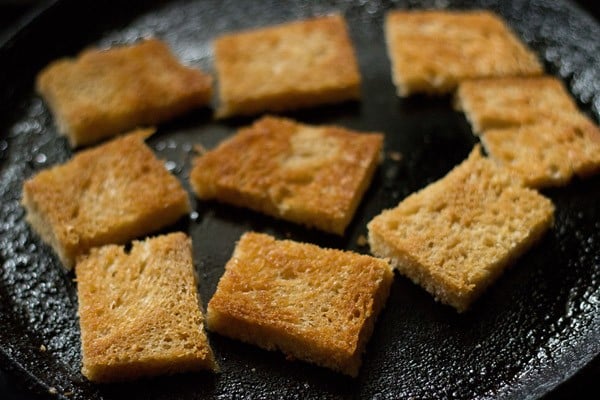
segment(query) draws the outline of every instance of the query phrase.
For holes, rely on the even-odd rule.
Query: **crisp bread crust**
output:
[[[400,97],[416,93],[440,94],[452,92],[462,80],[468,79],[490,77],[532,75],[542,74],[543,70],[537,58],[516,36],[499,17],[489,11],[392,11],[387,14],[385,25],[385,32],[389,58],[392,64],[392,77]]]
[[[212,90],[212,78],[199,70],[183,67],[170,51],[166,44],[156,39],[150,39],[134,45],[118,47],[108,50],[85,50],[75,59],[61,59],[52,63],[39,73],[36,84],[38,92],[42,95],[53,112],[59,131],[67,136],[73,147],[90,144],[140,126],[151,125],[167,120],[194,108],[204,106],[210,101]]]
[[[527,77],[480,79],[462,82],[456,93],[456,106],[465,112],[475,134],[479,134],[486,130],[491,129],[511,127],[548,121],[555,121],[579,113],[577,106],[560,80],[549,76]]]
[[[175,222],[190,210],[189,199],[180,182],[166,170],[163,164],[144,143],[143,138],[151,134],[154,130],[139,130],[96,147],[80,152],[66,163],[40,172],[24,183],[22,202],[27,211],[27,220],[41,237],[54,248],[66,268],[71,268],[74,264],[76,257],[85,253],[92,247],[113,243],[125,243],[134,238],[150,233]]]
[[[389,257],[393,266],[432,294],[437,300],[454,307],[460,312],[465,311],[474,300],[500,275],[505,268],[532,245],[552,225],[554,208],[551,201],[532,190],[522,187],[520,180],[499,167],[492,161],[482,157],[478,145],[468,158],[443,178],[406,198],[396,208],[384,211],[368,224],[371,251],[378,257]]]
[[[214,42],[216,68],[219,79],[219,93],[221,104],[217,114],[220,117],[243,114],[248,115],[266,111],[278,111],[358,99],[360,95],[360,74],[355,54],[344,19],[339,15],[334,15],[221,36]]]
[[[527,186],[539,188],[564,185],[570,182],[574,176],[585,177],[600,172],[600,129],[586,117],[580,116],[576,116],[568,119],[564,118],[559,121],[544,121],[536,124],[500,129],[493,129],[485,131],[481,138],[482,143],[491,158],[497,161],[512,172],[520,176]]]
[[[203,316],[200,309],[192,260],[191,242],[184,233],[175,233],[134,242],[130,252],[126,252],[123,246],[110,245],[94,249],[77,263],[76,269],[82,349],[83,374],[92,381],[103,382],[134,379],[138,377],[205,369],[217,369],[206,335],[203,330]]]
[[[271,350],[279,349],[290,357],[315,363],[352,376],[357,376],[361,360],[361,355],[373,330],[376,317],[385,304],[393,277],[392,269],[387,262],[368,256],[289,241],[278,241],[267,235],[247,232],[239,241],[207,309],[207,329]]]
[[[217,199],[224,202],[253,209],[270,215],[330,232],[342,234],[352,218],[362,196],[369,184],[378,163],[384,135],[377,133],[360,133],[333,126],[313,126],[300,124],[288,119],[267,116],[255,122],[252,126],[240,130],[236,135],[220,144],[217,148],[204,154],[196,159],[190,177],[192,187],[200,199]]]

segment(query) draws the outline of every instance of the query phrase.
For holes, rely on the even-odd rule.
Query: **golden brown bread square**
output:
[[[548,120],[535,124],[509,128],[486,130],[481,137],[482,144],[492,159],[497,161],[509,170],[520,177],[527,186],[538,188],[563,185],[568,183],[575,175],[585,177],[600,171],[600,129],[584,116],[573,116],[575,117],[554,122]]]
[[[360,97],[360,74],[354,51],[344,19],[339,15],[334,15],[230,34],[219,37],[214,43],[216,68],[219,80],[219,93],[221,104],[217,116],[246,115],[254,114],[264,111],[280,111],[356,99]]]
[[[210,101],[212,90],[212,78],[199,70],[182,66],[164,43],[153,38],[133,45],[104,50],[93,49],[84,51],[75,59],[61,59],[52,63],[39,73],[37,80],[37,90],[47,102],[53,113],[60,133],[67,135],[72,147],[90,144],[140,126],[156,124],[181,114],[191,109],[205,105]]]
[[[166,170],[163,164],[144,143],[144,138],[150,135],[154,130],[139,130],[96,147],[79,152],[69,162],[42,171],[24,183],[22,202],[27,211],[27,220],[44,241],[52,246],[67,269],[73,266],[77,256],[85,253],[92,247],[113,243],[125,243],[139,236],[150,233],[175,222],[190,210],[189,199],[180,182]]]
[[[378,257],[389,257],[393,266],[416,283],[422,286],[438,300],[454,307],[460,312],[465,311],[474,300],[501,274],[505,267],[527,250],[552,225],[554,208],[552,202],[533,190],[522,187],[520,180],[499,167],[492,161],[481,156],[478,145],[468,158],[443,178],[406,198],[395,209],[385,210],[368,224],[370,250]]]
[[[477,78],[526,75],[536,75],[542,73],[542,67],[535,55],[524,45],[498,16],[487,11],[403,11],[389,11],[385,23],[385,32],[389,58],[392,64],[392,77],[399,96],[407,96],[414,93],[440,94],[452,92],[462,80]]]
[[[559,79],[549,76],[525,77],[480,79],[461,82],[456,94],[456,106],[465,112],[475,134],[479,135],[484,131],[490,129],[510,127],[557,119],[579,113],[577,106]]]
[[[79,259],[76,268],[81,333],[83,373],[90,380],[100,382],[131,380],[139,377],[205,369],[218,370],[203,327],[203,316],[200,307],[192,261],[191,241],[184,233],[173,233],[140,241],[134,241],[130,251],[126,252],[123,246],[109,245],[92,249],[90,254]]]
[[[273,216],[333,233],[342,234],[349,223],[372,177],[378,162],[384,135],[377,133],[360,133],[333,126],[313,126],[301,124],[288,119],[267,116],[262,118],[249,127],[241,129],[236,135],[223,142],[215,149],[197,158],[190,175],[191,185],[200,199],[215,199],[232,204],[253,209]]]
[[[392,269],[386,261],[354,253],[322,248],[312,245],[285,240],[279,241],[270,236],[256,233],[245,233],[239,241],[214,294],[207,307],[207,326],[209,330],[271,350],[279,349],[289,357],[311,362],[356,377],[361,363],[361,358],[374,327],[375,320],[385,304],[393,278]]]

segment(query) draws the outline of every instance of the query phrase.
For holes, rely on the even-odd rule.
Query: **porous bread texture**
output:
[[[505,128],[548,121],[556,121],[579,113],[577,106],[560,80],[550,76],[542,76],[538,77],[523,77],[480,79],[461,82],[455,97],[455,106],[464,112],[472,127],[474,133],[478,135],[489,129]]]
[[[392,269],[386,261],[355,253],[320,248],[314,245],[295,242],[287,240],[279,241],[270,236],[257,233],[245,233],[239,241],[207,309],[207,326],[209,330],[270,350],[280,350],[290,357],[314,363],[354,377],[358,374],[362,354],[374,328],[374,323],[388,296],[393,277]]]
[[[223,35],[214,41],[216,68],[219,80],[219,93],[221,105],[217,113],[217,117],[228,117],[234,115],[250,115],[265,111],[280,111],[356,99],[360,97],[360,73],[355,54],[344,18],[340,14],[288,23],[270,27]]]
[[[492,161],[481,156],[480,149],[478,145],[468,158],[443,178],[406,198],[395,208],[383,211],[368,224],[370,248],[373,254],[380,257],[387,257],[398,271],[426,289],[439,301],[452,306],[462,313],[501,274],[504,269],[531,246],[552,225],[554,207],[551,201],[532,190],[521,186],[520,180],[503,170]]]
[[[44,241],[51,245],[66,268],[70,269],[74,264],[77,256],[84,254],[92,247],[113,243],[120,244],[170,225],[190,211],[189,199],[180,182],[166,170],[163,164],[144,143],[144,138],[152,134],[153,128],[136,131],[96,147],[79,152],[69,162],[42,171],[24,182],[22,203],[27,211],[27,220]]]
[[[559,121],[554,122],[546,120],[536,124],[500,129],[487,129],[481,137],[482,144],[491,158],[521,178],[527,186],[539,188],[564,185],[570,182],[574,176],[586,177],[596,173],[600,172],[600,129],[586,117],[576,115],[569,119],[563,118]]]
[[[154,38],[132,45],[118,47],[107,50],[90,49],[84,51],[75,59],[61,59],[53,62],[38,74],[36,84],[37,90],[47,102],[54,115],[59,132],[67,136],[72,147],[91,144],[140,126],[157,124],[195,108],[209,104],[212,92],[212,78],[199,70],[182,66],[164,43]]]
[[[543,72],[542,66],[535,55],[522,43],[497,15],[488,11],[408,11],[398,10],[387,13],[385,24],[385,33],[389,56],[392,66],[392,78],[399,96],[407,96],[414,93],[441,94],[452,92],[460,82],[468,79],[490,77],[529,75],[537,75]]]
[[[130,252],[126,252],[123,246],[111,245],[92,249],[89,255],[83,256],[78,262],[76,268],[81,333],[83,373],[89,380],[99,382],[122,381],[148,376],[206,369],[217,370],[217,365],[203,329],[203,316],[200,307],[192,261],[191,241],[184,233],[173,233],[140,241],[134,241]]]
[[[204,154],[196,159],[190,175],[191,186],[200,199],[215,199],[235,205],[252,209],[290,221],[334,233],[343,234],[371,180],[379,160],[384,136],[379,133],[361,133],[334,126],[313,126],[301,124],[288,119],[265,116],[222,143],[215,149]]]

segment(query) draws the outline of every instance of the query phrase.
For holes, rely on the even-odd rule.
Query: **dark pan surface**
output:
[[[211,38],[223,32],[265,25],[341,10],[349,21],[363,76],[363,100],[359,103],[325,107],[289,114],[307,123],[333,123],[357,129],[383,131],[386,135],[386,152],[397,151],[404,155],[400,163],[386,156],[345,237],[334,237],[247,211],[210,202],[195,202],[192,216],[171,229],[185,230],[193,237],[195,262],[200,278],[200,292],[204,305],[211,297],[235,242],[244,231],[254,230],[326,246],[368,252],[356,243],[367,222],[384,208],[392,207],[410,193],[439,178],[464,159],[476,141],[464,117],[450,108],[450,98],[435,99],[420,97],[397,99],[391,82],[382,33],[382,16],[391,7],[414,7],[489,8],[500,13],[545,61],[548,72],[561,76],[584,110],[597,121],[600,114],[600,26],[569,3],[552,1],[400,1],[396,2],[334,1],[323,2],[275,1],[215,1],[90,3],[77,1],[53,2],[0,49],[0,318],[0,364],[15,371],[40,392],[57,389],[57,394],[76,399],[259,398],[510,398],[539,397],[566,379],[600,352],[600,177],[572,183],[568,187],[543,191],[557,204],[556,227],[505,273],[465,315],[457,315],[451,308],[435,303],[427,293],[397,274],[387,306],[378,321],[366,353],[360,376],[354,380],[305,363],[286,361],[281,354],[264,351],[214,334],[209,335],[223,372],[188,374],[124,384],[94,386],[81,377],[76,289],[72,273],[64,272],[54,254],[29,230],[19,203],[22,181],[43,168],[68,160],[71,154],[65,139],[57,135],[47,108],[33,92],[34,75],[53,58],[76,54],[85,46],[128,43],[150,34],[166,40],[185,62],[212,71]],[[215,123],[206,109],[159,127],[158,133],[147,142],[186,185],[194,143],[211,148],[251,119]]]

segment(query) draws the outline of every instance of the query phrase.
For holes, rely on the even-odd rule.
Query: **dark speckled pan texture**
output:
[[[184,62],[212,71],[211,39],[220,33],[338,11],[343,12],[349,22],[363,77],[363,101],[287,114],[306,123],[338,124],[354,129],[386,132],[385,152],[400,152],[404,157],[386,157],[344,238],[330,236],[247,211],[211,202],[194,201],[195,212],[170,230],[181,229],[193,236],[195,264],[200,278],[199,291],[205,305],[210,300],[237,239],[248,229],[326,246],[368,252],[356,242],[366,231],[366,223],[384,208],[392,207],[407,195],[441,177],[467,156],[476,141],[463,115],[452,110],[449,98],[397,98],[391,81],[381,25],[386,10],[396,7],[488,8],[500,13],[544,61],[548,72],[562,78],[582,109],[598,122],[600,108],[600,26],[570,3],[552,0],[478,1],[324,1],[210,1],[140,2],[51,1],[14,36],[0,46],[0,350],[0,363],[26,379],[39,392],[54,391],[71,399],[338,398],[534,398],[543,395],[579,369],[600,352],[600,177],[577,181],[566,187],[543,191],[557,206],[555,227],[493,285],[468,313],[459,315],[449,307],[435,303],[428,293],[397,274],[389,299],[367,348],[360,376],[355,380],[305,363],[287,361],[280,353],[268,352],[210,333],[210,338],[223,372],[217,375],[209,373],[188,374],[130,383],[95,386],[81,377],[76,288],[73,274],[65,272],[49,247],[41,243],[26,224],[20,202],[22,181],[36,172],[72,156],[65,138],[58,136],[48,110],[33,90],[34,75],[52,59],[75,54],[87,46],[128,43],[150,34],[167,41]],[[211,148],[252,119],[215,122],[207,109],[161,125],[148,144],[186,186],[194,143]]]

